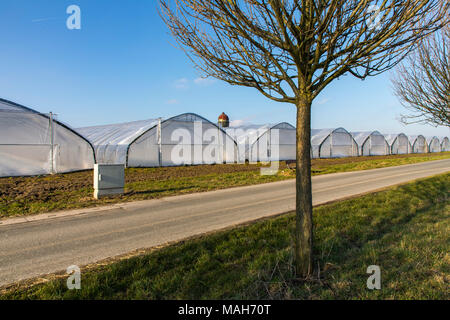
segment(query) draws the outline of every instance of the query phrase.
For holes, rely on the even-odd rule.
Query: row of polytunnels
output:
[[[227,163],[261,162],[282,160],[295,160],[296,142],[296,134],[295,127],[285,122],[273,125],[251,125],[226,127],[214,123],[196,114],[190,113],[183,114],[167,119],[153,119],[117,124],[88,127],[74,129],[63,123],[54,119],[51,114],[45,114],[0,98],[0,176],[22,176],[69,172],[93,168],[94,163],[123,164],[128,167],[148,167]],[[343,128],[335,129],[312,129],[311,134],[311,157],[316,158],[328,158],[436,152],[450,151],[450,142],[448,137],[440,137],[408,136],[402,133],[396,134],[383,134],[377,131],[357,132],[349,132]]]

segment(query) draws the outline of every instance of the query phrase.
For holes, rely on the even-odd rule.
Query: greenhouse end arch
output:
[[[224,128],[228,135],[233,138],[236,143],[238,150],[237,163],[244,163],[247,161],[251,162],[255,162],[258,160],[251,153],[251,146],[257,141],[258,137],[269,130],[270,130],[271,125],[262,125],[246,124],[248,125],[233,126]]]
[[[450,139],[447,137],[443,137],[441,140],[441,152],[445,152],[450,151]]]
[[[409,139],[411,146],[412,153],[427,153],[428,151],[428,144],[425,137],[422,135],[413,135],[408,137],[410,138]]]
[[[236,141],[238,148],[238,162],[243,163],[247,161],[251,163],[277,161],[292,160],[296,160],[296,132],[295,127],[286,122],[275,124],[270,124],[258,125],[252,124],[229,127],[224,130]]]
[[[311,145],[313,158],[336,158],[345,157],[358,156],[358,145],[352,135],[348,131],[343,128],[338,128],[334,129],[311,129]]]
[[[391,154],[407,154],[411,152],[411,145],[408,138],[405,134],[401,133],[397,134],[384,134],[385,138],[389,145]]]
[[[384,136],[380,132],[376,131],[368,132],[352,132],[352,134],[359,147],[359,156],[371,156],[388,155],[390,154],[389,145]]]
[[[439,140],[436,136],[432,136],[434,137],[427,137],[426,140],[427,145],[427,149],[429,153],[433,153],[440,152],[441,150],[441,144]]]
[[[123,164],[129,167],[151,167],[223,163],[235,163],[237,154],[236,143],[226,132],[210,121],[196,114],[186,113],[165,120],[155,119],[108,125],[81,128],[77,129],[92,142],[96,151],[98,163],[117,164]]]
[[[21,176],[62,173],[90,169],[94,167],[95,159],[93,146],[85,138],[68,126],[57,120],[50,114],[44,114],[29,108],[7,100],[0,99],[0,176]]]
[[[251,153],[257,160],[262,162],[294,160],[296,159],[296,128],[287,122],[283,122],[276,125],[272,126],[265,132],[257,138],[250,148],[251,149]]]

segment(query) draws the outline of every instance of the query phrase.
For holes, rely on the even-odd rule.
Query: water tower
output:
[[[229,118],[223,111],[222,113],[218,118],[218,126],[224,128],[229,127]]]

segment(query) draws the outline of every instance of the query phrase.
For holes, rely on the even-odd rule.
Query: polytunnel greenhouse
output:
[[[295,127],[288,123],[283,122],[275,125],[249,125],[226,128],[226,132],[237,141],[238,151],[238,161],[242,163],[246,161],[253,162],[283,161],[296,159],[296,132]]]
[[[441,151],[443,152],[450,151],[450,139],[447,137],[443,137],[441,140]]]
[[[384,136],[390,147],[390,153],[393,154],[407,154],[411,152],[411,145],[408,138],[405,134],[401,133],[399,134],[384,134]]]
[[[348,131],[343,128],[339,128],[335,129],[311,129],[311,140],[312,158],[334,158],[356,156],[358,155],[358,146],[354,138]]]
[[[439,139],[435,136],[433,137],[427,137],[426,139],[427,147],[427,151],[431,153],[440,152],[441,150],[441,145]]]
[[[359,149],[359,155],[361,156],[386,155],[390,154],[389,145],[384,136],[380,132],[376,131],[368,132],[352,132],[353,137],[358,145]]]
[[[409,139],[411,146],[412,153],[427,153],[428,151],[428,145],[425,137],[421,135],[413,135],[409,136]]]
[[[165,120],[153,119],[117,124],[79,128],[78,131],[91,141],[94,146],[98,163],[113,164],[123,164],[129,167],[149,167],[223,163],[234,163],[237,155],[237,149],[235,141],[215,124],[196,114],[186,113]]]
[[[88,141],[68,126],[58,121],[50,114],[44,114],[23,106],[0,98],[0,176],[22,176],[69,172],[93,168],[95,162],[94,149]]]

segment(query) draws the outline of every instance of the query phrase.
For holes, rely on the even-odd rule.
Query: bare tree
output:
[[[442,125],[450,127],[450,26],[448,25],[431,35],[421,40],[417,49],[408,56],[396,69],[396,73],[392,81],[394,87],[394,91],[405,108],[412,111],[412,114],[402,115],[401,121],[406,124],[413,123],[425,123],[437,126]]]
[[[443,26],[443,10],[449,6],[435,0],[370,1],[362,0],[160,0],[162,17],[180,46],[204,76],[217,78],[230,84],[255,88],[266,97],[275,101],[291,103],[297,108],[296,130],[297,134],[296,207],[295,260],[298,277],[307,277],[312,274],[313,258],[312,246],[313,234],[310,155],[311,104],[323,89],[336,78],[348,73],[361,79],[378,74],[395,66],[419,39]]]

